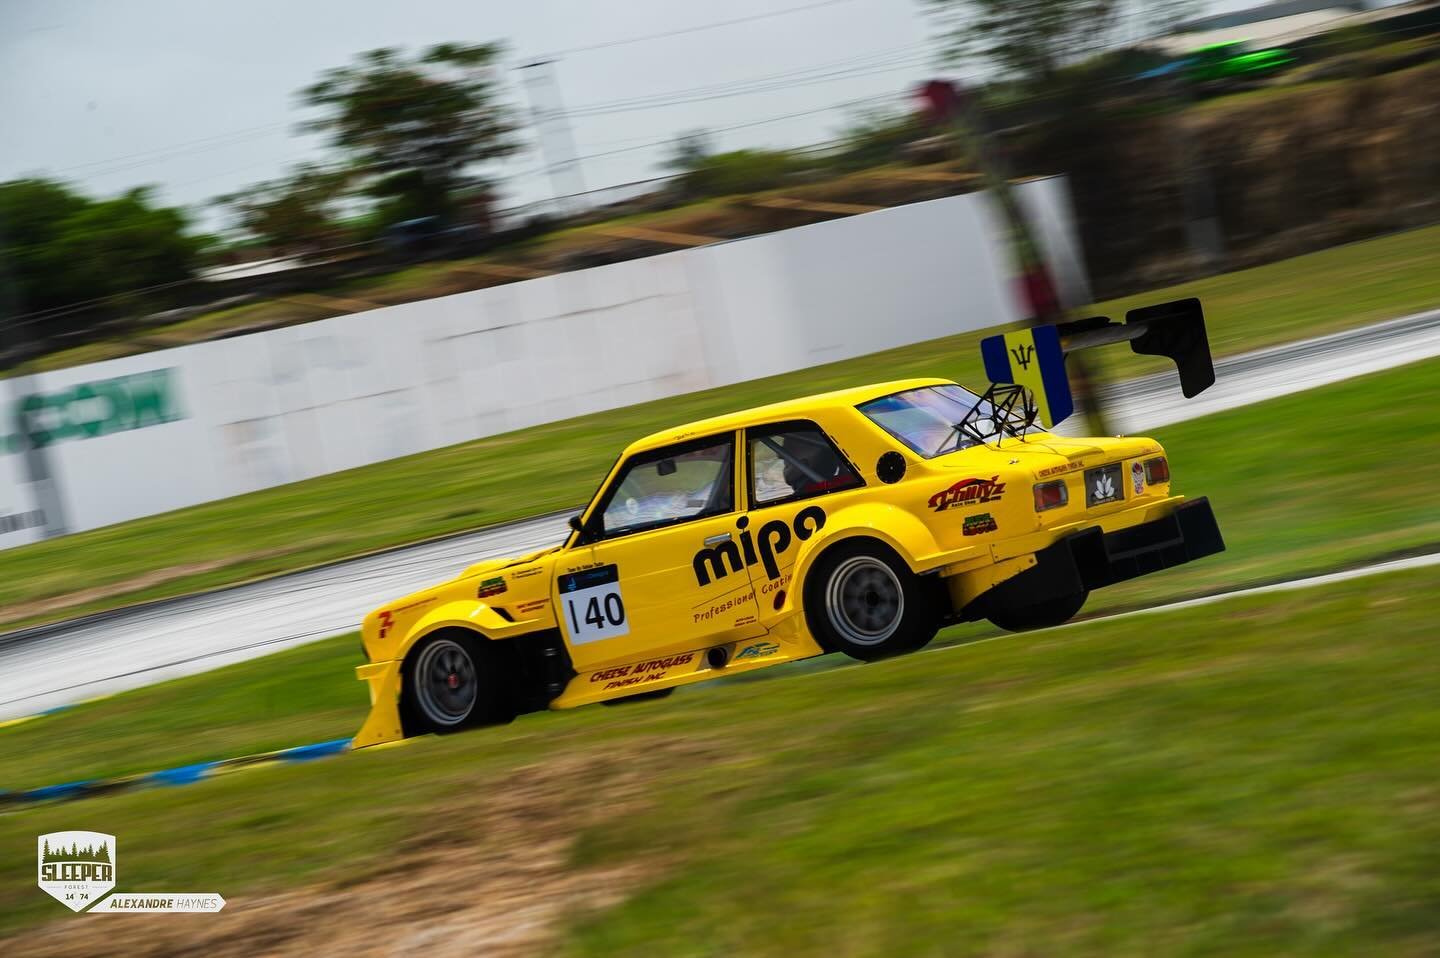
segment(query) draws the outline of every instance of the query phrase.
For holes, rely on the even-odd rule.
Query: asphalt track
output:
[[[552,545],[564,535],[564,514],[539,517],[222,590],[165,601],[0,636],[0,721],[238,662],[355,629],[363,614],[381,603],[452,575],[468,564],[487,557],[523,553]],[[1440,355],[1440,309],[1379,324],[1219,360],[1216,385],[1195,400],[1182,399],[1173,372],[1134,380],[1110,390],[1110,412],[1117,431],[1132,433]]]

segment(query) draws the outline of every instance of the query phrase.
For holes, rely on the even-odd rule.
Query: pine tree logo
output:
[[[112,835],[87,831],[67,831],[41,835],[37,840],[38,883],[40,888],[74,911],[84,910],[113,889],[115,885],[116,838]]]

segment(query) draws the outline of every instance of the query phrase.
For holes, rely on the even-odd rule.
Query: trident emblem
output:
[[[1033,359],[1034,347],[1030,345],[1022,345],[1014,348],[1010,351],[1015,360],[1023,370],[1027,370]]]

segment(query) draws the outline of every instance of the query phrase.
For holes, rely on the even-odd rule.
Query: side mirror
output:
[[[571,529],[580,534],[583,538],[597,533],[601,527],[599,520],[594,520],[588,524],[582,521],[581,515],[572,515],[568,520],[568,524]]]

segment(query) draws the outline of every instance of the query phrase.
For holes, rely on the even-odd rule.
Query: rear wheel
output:
[[[1069,621],[1083,606],[1088,597],[1088,590],[1073,594],[1020,606],[1003,606],[993,609],[987,617],[991,623],[1006,631],[1017,632],[1054,627]]]
[[[806,620],[813,635],[827,651],[839,651],[858,659],[869,661],[916,650],[931,641],[939,626],[938,608],[932,590],[891,549],[871,539],[834,546],[822,555],[806,579],[804,598]]]
[[[467,633],[452,630],[438,633],[421,641],[407,657],[403,672],[404,684],[402,711],[407,735],[431,732],[444,734],[474,725],[501,720],[496,659],[492,650]]]

